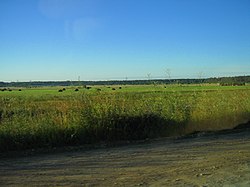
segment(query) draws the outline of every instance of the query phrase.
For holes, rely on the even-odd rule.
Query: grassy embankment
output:
[[[110,142],[124,140],[134,140],[167,136],[173,136],[185,134],[197,130],[216,130],[220,129],[231,128],[238,124],[250,119],[250,86],[234,87],[222,87],[214,85],[198,86],[200,85],[194,85],[190,86],[144,86],[122,86],[122,90],[116,85],[116,90],[106,87],[98,87],[102,90],[97,92],[97,87],[92,87],[90,90],[80,88],[79,92],[75,92],[73,88],[68,88],[63,92],[58,92],[58,88],[28,89],[16,90],[0,92],[0,151],[13,150],[19,150],[31,148],[59,146],[66,145],[77,145],[89,143],[97,143],[103,141]]]

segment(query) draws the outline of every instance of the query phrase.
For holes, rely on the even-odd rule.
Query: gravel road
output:
[[[243,186],[250,187],[250,128],[227,131],[222,131],[218,133],[199,133],[181,138],[168,138],[113,147],[101,147],[93,149],[68,149],[64,151],[49,153],[36,154],[25,156],[4,157],[0,158],[0,186],[212,186]]]

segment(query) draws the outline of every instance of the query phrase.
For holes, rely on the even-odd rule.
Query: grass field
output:
[[[22,88],[9,88],[13,91],[0,91],[0,151],[30,149],[28,148],[48,147],[70,145],[77,145],[103,142],[110,142],[126,140],[134,140],[159,137],[172,136],[177,136],[200,130],[214,130],[231,128],[243,122],[250,120],[250,86],[220,86],[215,85],[173,85],[121,86],[93,86],[89,89],[78,87],[79,91],[75,91],[76,87],[65,87],[66,90],[62,92],[57,92],[64,87]]]

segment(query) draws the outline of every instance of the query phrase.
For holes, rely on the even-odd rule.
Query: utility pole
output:
[[[80,76],[78,76],[78,84],[80,87]]]
[[[165,68],[166,77],[168,80],[168,81],[170,85],[171,74],[171,70],[167,68],[166,70]]]

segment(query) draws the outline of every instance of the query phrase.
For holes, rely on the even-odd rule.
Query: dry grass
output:
[[[175,136],[198,130],[213,130],[230,128],[244,121],[249,120],[250,108],[250,90],[236,90],[190,91],[186,92],[173,90],[168,91],[156,92],[152,91],[148,92],[99,92],[83,93],[61,96],[55,91],[56,95],[45,95],[41,97],[5,96],[0,97],[0,151],[26,149],[30,148],[60,146],[65,145],[75,145],[105,141],[134,140],[159,137],[164,136]]]

